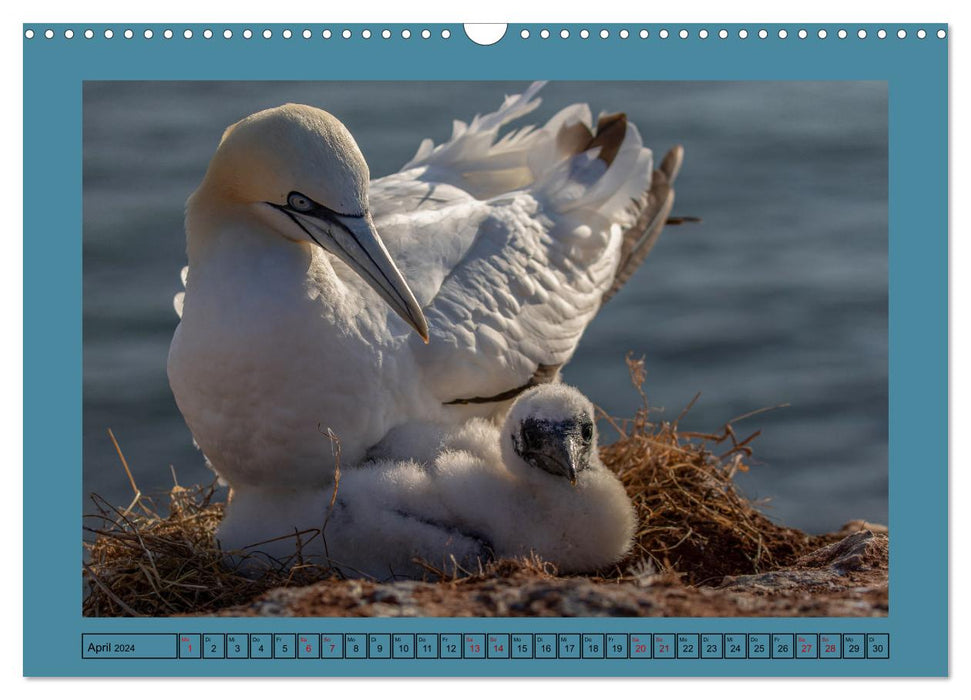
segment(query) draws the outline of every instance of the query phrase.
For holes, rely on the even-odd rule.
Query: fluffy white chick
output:
[[[335,504],[324,531],[327,558],[346,575],[384,579],[421,577],[426,570],[416,559],[450,571],[454,562],[467,569],[490,558],[517,557],[535,553],[565,573],[591,571],[620,561],[630,549],[636,520],[631,502],[617,477],[602,464],[597,449],[597,433],[592,404],[576,389],[560,384],[544,384],[524,392],[515,402],[501,427],[482,419],[472,419],[458,429],[446,430],[425,424],[407,425],[393,432],[371,451],[380,458],[342,475]]]

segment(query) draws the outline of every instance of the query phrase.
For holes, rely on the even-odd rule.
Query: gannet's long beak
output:
[[[369,213],[359,216],[344,215],[322,208],[306,213],[297,211],[291,208],[274,205],[289,215],[313,241],[342,260],[356,272],[385,300],[392,309],[416,331],[427,345],[429,338],[427,321],[414,295],[390,255],[377,232]]]

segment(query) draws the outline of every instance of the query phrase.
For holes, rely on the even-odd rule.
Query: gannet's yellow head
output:
[[[304,105],[288,104],[253,114],[228,127],[210,163],[206,177],[208,183],[218,183],[224,195],[242,202],[270,202],[286,206],[292,193],[298,193],[336,212],[359,217],[367,212],[369,175],[368,166],[353,137],[341,122],[326,111]]]
[[[315,244],[342,260],[363,278],[427,343],[428,333],[427,322],[411,291],[385,247],[374,226],[368,205],[369,168],[353,137],[340,121],[325,111],[304,105],[288,104],[256,113],[227,128],[211,162],[199,191],[226,204],[247,207],[272,232],[299,244]]]

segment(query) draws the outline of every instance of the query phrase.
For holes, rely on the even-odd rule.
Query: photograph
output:
[[[86,617],[887,617],[889,610],[888,435],[888,83],[884,81],[87,81],[82,88],[82,614]]]

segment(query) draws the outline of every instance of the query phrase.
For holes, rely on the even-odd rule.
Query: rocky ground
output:
[[[215,614],[227,616],[308,616],[312,617],[429,616],[481,617],[552,616],[561,617],[630,616],[762,616],[886,616],[888,612],[888,533],[885,527],[855,520],[833,536],[832,542],[801,557],[789,566],[758,574],[723,577],[718,585],[693,586],[682,584],[675,575],[648,573],[607,580],[585,577],[560,578],[509,561],[489,573],[451,581],[433,583],[412,581],[381,584],[362,581],[328,580],[304,587],[280,587],[259,596],[250,603],[222,609]]]

